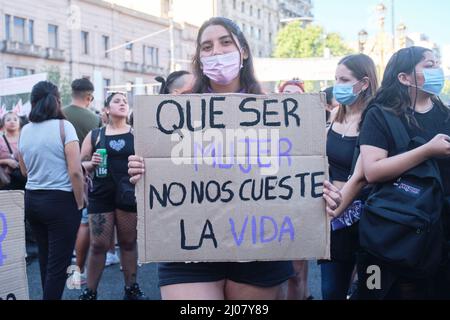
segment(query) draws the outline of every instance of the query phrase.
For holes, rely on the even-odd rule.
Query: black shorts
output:
[[[236,282],[265,288],[272,287],[279,285],[295,275],[293,265],[291,261],[272,261],[268,262],[247,262],[249,263],[225,262],[197,263],[158,263],[159,286],[162,286],[185,283],[214,282],[226,279]]]
[[[136,204],[133,205],[125,204],[121,201],[122,197],[121,193],[122,193],[119,189],[116,181],[120,181],[120,179],[114,179],[110,177],[99,179],[94,179],[93,184],[93,188],[89,193],[88,214],[94,214],[112,212],[116,209],[118,209],[129,212],[137,212]],[[125,176],[124,179],[128,179],[130,177]]]

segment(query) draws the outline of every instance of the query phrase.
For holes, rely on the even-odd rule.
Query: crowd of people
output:
[[[358,54],[345,57],[337,64],[335,85],[324,90],[327,99],[325,131],[330,180],[323,184],[327,214],[331,216],[331,259],[318,261],[321,271],[322,298],[326,300],[367,299],[450,299],[450,108],[438,98],[444,84],[443,73],[433,52],[422,47],[410,47],[397,51],[388,63],[382,79],[378,79],[374,62],[368,55]],[[0,164],[5,178],[3,189],[25,189],[25,215],[31,226],[39,248],[39,260],[44,299],[61,299],[74,247],[79,272],[87,275],[86,287],[80,294],[80,300],[97,300],[97,289],[108,255],[118,240],[124,279],[124,300],[147,300],[137,282],[137,214],[134,184],[141,179],[145,170],[143,158],[135,154],[132,120],[126,94],[111,91],[104,103],[104,117],[97,116],[87,108],[93,100],[94,86],[86,79],[77,79],[72,84],[73,105],[62,108],[58,87],[47,81],[36,84],[31,93],[32,108],[28,124],[21,129],[20,120],[14,113],[7,113],[2,120],[4,133],[0,143]],[[265,262],[161,263],[157,267],[162,299],[261,299],[314,299],[308,290],[308,261],[263,261]],[[199,29],[191,72],[177,71],[164,78],[156,78],[161,84],[160,94],[223,93],[265,94],[255,76],[251,50],[244,34],[234,22],[226,18],[216,17],[205,22]],[[279,93],[305,93],[303,81],[295,79],[281,83]],[[381,269],[381,286],[374,291],[368,285],[371,265]],[[107,176],[97,175],[103,159],[98,149],[107,149]]]

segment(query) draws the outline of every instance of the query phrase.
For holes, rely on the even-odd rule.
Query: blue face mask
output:
[[[359,92],[358,94],[353,93],[353,88],[359,81],[358,82],[352,85],[344,84],[335,84],[334,88],[333,89],[333,94],[337,102],[343,105],[349,106],[355,103],[359,96]]]
[[[444,87],[445,82],[445,78],[443,70],[440,68],[424,68],[422,73],[423,73],[425,81],[424,82],[423,86],[419,89],[425,92],[431,94],[436,95],[438,96],[442,91]]]

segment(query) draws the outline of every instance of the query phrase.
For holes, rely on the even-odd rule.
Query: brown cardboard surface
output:
[[[0,298],[6,299],[9,294],[13,294],[18,300],[29,300],[25,258],[26,253],[25,246],[24,207],[24,193],[21,191],[0,191],[0,241],[2,258],[0,265]]]
[[[158,261],[255,261],[329,258],[329,220],[325,213],[324,202],[321,197],[322,183],[327,177],[325,150],[325,115],[322,95],[317,94],[254,96],[235,94],[237,95],[139,96],[135,102],[135,138],[136,154],[145,157],[146,175],[138,184],[136,191],[138,202],[138,232],[139,260],[143,263]],[[192,106],[201,106],[201,98],[207,107],[212,97],[223,99],[222,112],[214,122],[223,124],[224,128],[216,129],[219,133],[229,129],[243,129],[242,123],[252,119],[238,107],[244,99],[252,98],[254,105],[264,105],[264,101],[281,101],[285,99],[295,100],[298,107],[295,113],[300,120],[297,124],[294,116],[290,114],[291,122],[289,126],[283,119],[278,126],[269,126],[259,123],[251,128],[258,130],[264,129],[277,130],[280,138],[288,140],[292,143],[288,157],[265,157],[271,164],[280,164],[275,173],[263,174],[254,154],[222,151],[224,163],[236,163],[228,169],[221,168],[216,158],[205,156],[205,162],[194,162],[191,156],[172,156],[173,147],[182,140],[172,141],[170,135],[157,129],[157,106],[172,100],[182,106],[189,100]],[[250,192],[254,180],[256,189],[260,191],[260,182],[267,185],[261,199],[247,201],[239,196],[240,187],[244,184],[244,194]],[[200,204],[192,187],[193,182],[199,188],[202,183],[209,188],[210,201],[205,197]],[[155,191],[161,198],[164,188],[170,189],[170,199],[164,207],[158,202]],[[168,123],[177,117],[179,110],[175,107],[159,121]],[[245,163],[252,160],[252,169],[247,172]],[[217,199],[217,185],[221,190],[221,197]],[[184,187],[187,197],[182,201],[184,192],[179,191]],[[234,196],[230,201],[226,201],[230,196],[230,189]],[[185,143],[187,132],[181,132]],[[191,202],[192,194],[197,201]],[[149,206],[152,197],[154,206]],[[289,198],[289,187],[293,190]],[[275,119],[277,115],[267,114]],[[204,236],[200,247],[202,232]]]
[[[215,103],[214,112],[222,112],[214,117],[214,124],[218,125],[223,124],[226,129],[279,129],[283,131],[283,137],[295,141],[301,142],[293,145],[292,154],[297,156],[325,154],[325,129],[319,125],[325,126],[325,111],[322,101],[323,97],[318,94],[308,94],[258,95],[228,94],[222,95],[205,94],[203,95],[189,95],[171,96],[167,95],[137,96],[135,102],[136,107],[134,122],[136,135],[135,148],[137,153],[145,158],[166,158],[171,157],[173,147],[175,143],[171,140],[171,135],[162,133],[158,128],[157,116],[158,112],[158,106],[162,105],[160,115],[160,123],[164,129],[173,131],[173,124],[178,128],[180,119],[177,107],[171,101],[178,103],[183,111],[183,129],[187,130],[188,124],[197,121],[202,122],[202,101],[205,101],[205,127],[202,131],[210,128],[210,106],[213,98],[224,99]],[[238,107],[245,98],[257,99],[244,105],[247,109],[253,108],[258,111],[260,120],[257,125],[247,127],[240,124],[255,121],[257,117],[254,112],[241,112]],[[296,101],[298,107],[294,113],[300,120],[300,127],[295,126],[297,120],[292,116],[285,116],[283,101],[288,100],[288,111],[294,106],[292,101]],[[266,102],[266,123],[273,123],[280,122],[280,126],[264,126],[264,102]],[[236,151],[235,156],[245,155]],[[187,101],[190,106],[190,112],[187,111]],[[272,111],[279,115],[271,115]],[[289,123],[286,127],[286,117]],[[268,103],[272,101],[277,101],[277,103]],[[144,138],[140,139],[142,133]],[[228,155],[225,151],[224,156]]]

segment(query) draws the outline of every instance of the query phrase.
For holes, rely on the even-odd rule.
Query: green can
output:
[[[100,178],[104,178],[107,177],[108,173],[107,164],[107,150],[105,149],[97,149],[96,152],[97,153],[102,157],[102,159],[101,163],[97,166],[96,171],[96,177]]]

